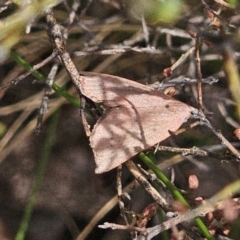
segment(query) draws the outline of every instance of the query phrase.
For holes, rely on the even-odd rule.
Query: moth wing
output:
[[[139,152],[144,148],[139,132],[139,128],[136,126],[136,122],[132,116],[134,116],[134,112],[132,108],[126,108],[121,106],[114,108],[109,108],[105,113],[98,121],[95,125],[90,138],[90,144],[93,150],[94,155],[96,164],[95,173],[102,173],[110,170],[118,166]]]
[[[106,74],[95,73],[89,72],[82,72],[80,76],[82,80],[79,82],[79,86],[82,93],[83,94],[90,99],[95,102],[112,101],[116,101],[116,99],[121,98],[130,94],[138,94],[151,92],[153,89],[149,87],[139,83],[123,78]]]
[[[190,115],[193,108],[185,104],[171,98],[163,99],[162,94],[158,95],[154,94],[152,96],[148,94],[134,95],[134,102],[127,99],[116,102],[121,104],[116,107],[108,108],[104,114],[95,125],[90,138],[90,143],[94,153],[96,165],[97,165],[95,172],[98,173],[102,173],[110,170],[120,165],[138,153],[153,146],[154,145],[170,136],[169,131],[176,131],[181,125]],[[138,97],[141,98],[142,104],[139,104]]]

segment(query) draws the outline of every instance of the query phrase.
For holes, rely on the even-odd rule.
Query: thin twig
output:
[[[196,79],[189,78],[181,76],[167,81],[161,82],[155,82],[155,83],[148,85],[156,89],[159,89],[163,91],[165,89],[169,87],[183,86],[186,85],[196,84],[198,80]],[[202,79],[202,83],[205,83],[211,85],[214,83],[218,82],[218,79],[215,78],[211,76],[210,77],[204,78]]]
[[[57,51],[69,75],[72,81],[75,86],[78,93],[81,99],[82,99],[81,86],[81,77],[78,71],[69,54],[66,50],[66,49],[62,34],[51,9],[46,10],[46,19],[49,29],[50,35]],[[87,123],[85,115],[81,109],[81,119],[83,123]],[[83,124],[86,134],[89,135],[89,129],[88,124]]]
[[[149,31],[148,27],[146,23],[145,17],[143,15],[141,19],[142,21],[141,20],[142,24],[142,28],[144,36],[145,41],[147,46],[149,46]]]
[[[50,35],[52,39],[58,54],[60,57],[68,73],[76,88],[79,93],[79,95],[81,95],[80,82],[81,78],[79,73],[72,60],[69,54],[66,50],[65,44],[59,27],[57,24],[56,20],[51,9],[46,10],[46,19],[49,29]]]
[[[218,105],[219,110],[227,123],[228,123],[235,128],[240,128],[240,124],[237,122],[232,118],[231,117],[227,112],[225,107],[224,107],[223,103],[219,101],[217,105]]]
[[[171,209],[168,202],[160,195],[156,189],[151,186],[151,185],[146,179],[139,171],[135,164],[130,160],[125,163],[128,168],[135,178],[144,188],[152,197],[164,210],[168,211],[172,210]]]
[[[188,148],[168,147],[170,146],[158,146],[157,150],[160,151],[166,151],[178,153],[182,153],[182,155],[193,155],[204,156],[208,156],[208,152],[200,149],[196,147]]]
[[[11,144],[7,144],[9,145],[5,147],[1,151],[0,159],[0,163],[15,149],[18,147],[20,142],[22,142],[22,138],[23,139],[27,138],[32,131],[36,125],[36,121],[37,120],[33,119],[22,129],[17,133],[18,134],[13,136],[15,137],[11,139]],[[66,101],[62,98],[60,98],[52,102],[51,109],[46,113],[45,117],[46,119],[58,108]],[[19,124],[18,130],[20,129],[20,125]],[[34,108],[35,110],[35,106],[33,106]],[[16,130],[15,132],[17,132]],[[22,124],[22,121],[21,122]]]
[[[6,2],[0,5],[0,13],[1,13],[6,10],[7,10],[10,5],[13,4],[11,1],[6,1]]]
[[[111,223],[106,222],[102,225],[98,225],[99,228],[105,229],[110,228],[114,230],[118,229],[119,230],[135,231],[141,232],[145,232],[146,230],[145,228],[141,228],[132,226],[128,226],[122,225]]]
[[[57,52],[56,51],[52,51],[54,52],[48,57],[41,62],[33,66],[30,70],[16,78],[0,86],[0,90],[1,90],[9,86],[10,85],[15,85],[19,83],[20,81],[24,79],[31,74],[45,65],[52,60],[57,56]]]
[[[222,144],[226,146],[237,158],[239,161],[240,159],[240,154],[236,148],[224,137],[220,130],[216,130],[205,116],[205,115],[198,112],[197,114],[193,113],[193,116],[197,118],[201,121],[201,123],[208,127],[210,129],[211,129],[214,134],[220,139]]]
[[[184,132],[189,129],[191,129],[201,124],[199,122],[195,122],[193,123],[192,123],[186,127],[183,127],[179,129],[173,133],[171,134],[175,135],[178,135]]]
[[[198,102],[198,110],[202,113],[203,113],[202,90],[202,77],[201,68],[200,51],[200,38],[197,34],[196,38],[195,53],[196,70],[197,78],[197,88],[198,98],[197,96]]]
[[[149,181],[158,183],[160,186],[166,188],[163,182],[158,178],[157,177],[155,173],[151,173],[143,169],[139,163],[137,166],[139,170]],[[168,199],[174,200],[173,199],[172,195],[168,194],[171,196],[168,196]],[[167,190],[166,193],[167,195]]]
[[[73,1],[72,6],[70,10],[69,16],[67,20],[67,25],[68,27],[65,27],[64,30],[63,37],[66,41],[68,38],[69,32],[69,25],[70,27],[74,21],[74,20],[76,17],[76,13],[78,9],[80,6],[80,1],[78,0],[74,0],[74,3]]]
[[[174,29],[170,28],[172,29],[167,28],[157,27],[156,31],[162,34],[162,33],[167,34],[178,37],[183,38],[191,39],[191,36],[183,30],[175,28]]]
[[[48,76],[46,81],[46,85],[47,85],[44,90],[44,96],[43,96],[41,104],[39,110],[38,114],[37,123],[35,129],[36,134],[38,134],[41,132],[43,119],[44,115],[47,111],[48,107],[49,96],[51,95],[52,91],[52,87],[54,80],[55,76],[56,76],[59,64],[57,63],[55,63],[52,68]]]
[[[222,0],[213,0],[216,2],[225,7],[230,8],[234,8],[234,6]]]
[[[102,50],[97,50],[99,49],[93,50],[95,49],[88,51],[77,51],[74,53],[76,57],[77,56],[78,56],[97,55],[114,55],[120,53],[124,53],[132,51],[134,52],[143,53],[161,54],[162,54],[162,50],[156,49],[153,47],[148,47],[144,48],[138,47],[133,47],[125,46],[121,45],[121,46],[110,48]]]
[[[189,56],[189,54],[190,56],[195,49],[195,45],[194,47],[191,47],[186,53],[182,54],[180,58],[171,66],[171,70],[174,71],[180,64],[184,64],[183,63]]]
[[[21,113],[18,117],[8,129],[3,138],[1,139],[0,144],[0,151],[2,156],[4,153],[3,149],[6,147],[13,138],[15,136],[16,138],[15,134],[18,130],[24,121],[29,117],[32,112],[32,111],[27,109]],[[0,162],[1,164],[2,160],[0,157]]]
[[[118,203],[122,217],[123,217],[126,224],[127,226],[132,225],[132,221],[131,221],[133,213],[132,215],[131,210],[131,200],[130,195],[126,192],[123,193],[122,188],[122,181],[121,183],[122,175],[122,165],[120,165],[117,169],[117,184],[116,188],[117,188],[118,199]],[[128,201],[126,205],[126,203],[127,202],[123,200],[127,200]]]

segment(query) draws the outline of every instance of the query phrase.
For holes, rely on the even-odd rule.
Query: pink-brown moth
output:
[[[170,131],[174,132],[180,127],[185,120],[189,118],[194,108],[170,97],[150,87],[120,77],[103,74],[86,72],[82,72],[79,85],[83,95],[97,103],[102,103],[103,108],[105,109],[104,113],[96,123],[90,135],[90,144],[93,150],[96,164],[96,173],[102,173],[110,170],[120,165],[138,153],[155,145],[170,136]]]

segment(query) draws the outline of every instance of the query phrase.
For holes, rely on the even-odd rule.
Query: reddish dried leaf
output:
[[[90,137],[90,143],[94,153],[96,165],[95,173],[102,173],[110,170],[120,165],[141,151],[149,148],[170,136],[169,132],[175,132],[185,120],[190,117],[191,112],[195,109],[187,105],[149,87],[120,77],[96,73],[88,73],[82,72],[79,86],[83,94],[94,102],[102,102],[103,106],[106,110],[104,114],[95,125]]]
[[[166,67],[163,71],[163,76],[166,77],[170,77],[172,74],[172,70],[169,66],[167,69]]]

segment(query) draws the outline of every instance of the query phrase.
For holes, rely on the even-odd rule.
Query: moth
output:
[[[90,136],[90,144],[94,154],[96,165],[95,173],[101,173],[109,171],[123,163],[138,153],[151,147],[169,137],[171,132],[176,131],[190,116],[194,108],[148,86],[143,85],[127,79],[111,75],[87,72],[82,72],[80,75],[79,87],[83,95],[90,99],[96,103],[101,103],[104,110],[103,114],[94,126]]]

